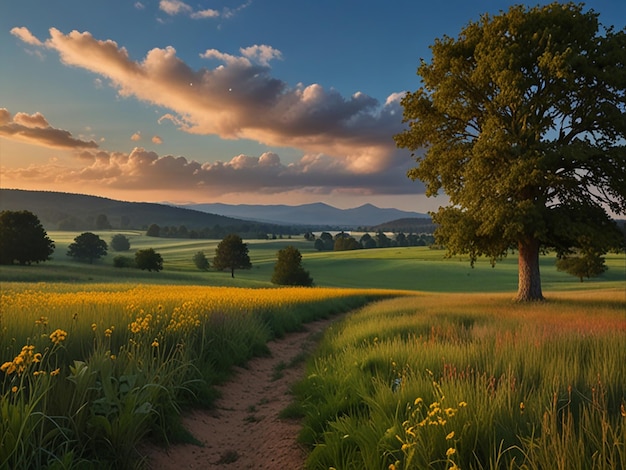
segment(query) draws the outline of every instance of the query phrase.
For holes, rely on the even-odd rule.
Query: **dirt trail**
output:
[[[198,410],[183,417],[183,425],[204,445],[181,444],[171,446],[167,449],[151,446],[141,449],[142,453],[146,455],[149,468],[156,470],[209,469],[302,469],[306,456],[305,450],[296,442],[301,425],[298,420],[279,419],[278,414],[293,400],[288,388],[304,374],[304,362],[300,361],[297,365],[290,365],[292,360],[304,352],[310,352],[319,333],[325,329],[334,319],[306,323],[304,332],[290,333],[281,339],[268,343],[271,356],[251,359],[245,368],[237,368],[232,379],[219,387],[221,398],[217,400],[215,408],[211,410]]]

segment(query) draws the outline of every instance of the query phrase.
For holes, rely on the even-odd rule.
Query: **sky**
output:
[[[0,187],[72,192],[130,201],[182,203],[275,204],[297,205],[320,201],[343,209],[365,204],[424,212],[446,204],[445,196],[425,198],[423,184],[408,179],[405,172],[415,164],[408,150],[396,148],[392,137],[403,130],[401,96],[420,87],[416,72],[420,58],[430,59],[430,44],[445,35],[457,37],[462,28],[485,13],[496,14],[519,2],[500,0],[456,0],[438,1],[406,0],[65,0],[2,0],[0,11]],[[592,0],[584,4],[599,14],[601,24],[623,28],[626,22],[626,3],[622,0]],[[550,2],[528,2],[530,6]]]

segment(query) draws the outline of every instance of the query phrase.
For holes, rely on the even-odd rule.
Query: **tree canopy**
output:
[[[161,255],[152,248],[138,250],[135,254],[135,263],[136,267],[142,270],[154,271],[158,272],[163,269],[163,259]]]
[[[90,263],[106,255],[108,247],[106,242],[97,235],[91,232],[84,232],[76,237],[73,243],[69,245],[67,255],[80,260],[86,260]]]
[[[125,235],[121,234],[115,234],[112,238],[110,244],[111,248],[116,251],[126,251],[130,250],[130,245],[131,247],[130,241]]]
[[[290,245],[282,249],[277,252],[277,260],[275,264],[271,282],[278,285],[305,286],[313,286],[313,280],[308,272],[302,267],[302,256],[299,250]]]
[[[202,271],[206,271],[210,268],[210,263],[203,252],[202,251],[198,251],[193,257],[193,261],[195,266],[200,270]]]
[[[240,236],[236,234],[229,234],[220,242],[216,248],[216,252],[213,261],[213,265],[215,269],[220,270],[229,269],[231,272],[231,277],[235,277],[233,272],[237,269],[251,269],[252,265],[248,253],[248,244],[244,243]]]
[[[24,265],[34,262],[46,261],[50,259],[50,255],[54,252],[55,244],[48,236],[37,216],[29,211],[13,211],[5,210],[0,213],[0,264],[12,264],[17,261],[19,264]]]
[[[431,62],[422,60],[417,71],[423,83],[417,91],[407,93],[402,101],[407,129],[394,137],[398,146],[411,150],[417,164],[407,175],[425,182],[427,196],[433,196],[443,189],[451,203],[432,215],[437,225],[437,241],[446,246],[450,254],[469,254],[472,262],[484,254],[494,263],[512,249],[518,250],[519,270],[518,300],[539,300],[543,298],[539,268],[539,254],[543,248],[555,248],[560,255],[591,242],[600,253],[619,243],[619,231],[609,213],[626,214],[626,31],[600,27],[597,13],[583,10],[583,5],[553,3],[532,8],[517,5],[496,16],[485,15],[463,29],[457,39],[446,36],[433,42]]]

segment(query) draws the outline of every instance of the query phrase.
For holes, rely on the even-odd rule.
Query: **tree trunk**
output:
[[[235,277],[234,274],[235,269],[233,268],[231,268],[231,278],[234,278]]]
[[[520,302],[531,301],[539,301],[544,300],[542,293],[539,263],[539,253],[540,245],[539,240],[532,238],[521,240],[518,244],[519,255],[518,266],[518,292],[515,300]]]

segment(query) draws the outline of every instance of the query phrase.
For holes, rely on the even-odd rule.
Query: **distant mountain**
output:
[[[423,214],[392,209],[383,209],[367,204],[356,208],[343,210],[321,203],[294,206],[280,205],[250,205],[198,204],[179,206],[151,203],[127,202],[101,197],[60,192],[0,189],[0,210],[27,210],[35,213],[47,230],[97,230],[96,220],[104,214],[114,229],[135,229],[144,230],[153,223],[163,227],[179,227],[183,225],[191,231],[215,227],[240,232],[290,233],[289,227],[297,231],[298,226],[313,230],[326,228],[345,229],[360,227],[371,227],[401,218],[428,218]]]
[[[254,221],[279,224],[311,226],[329,226],[345,228],[366,227],[375,226],[393,220],[405,218],[429,218],[425,214],[389,208],[379,208],[371,204],[367,204],[351,209],[339,209],[323,203],[316,203],[293,206],[285,205],[232,205],[216,203],[208,204],[192,204],[181,206],[186,208],[232,217]]]
[[[103,213],[114,228],[145,229],[152,224],[177,227],[184,225],[189,229],[199,229],[219,225],[223,227],[242,225],[244,221],[204,212],[161,204],[149,203],[125,202],[101,197],[59,192],[17,190],[13,189],[0,189],[0,210],[27,210],[35,214],[47,230],[91,230],[95,228],[96,219]]]

